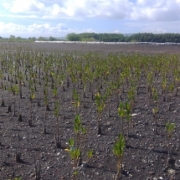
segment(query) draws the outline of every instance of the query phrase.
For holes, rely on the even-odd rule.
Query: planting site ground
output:
[[[172,45],[120,45],[90,44],[20,43],[2,43],[0,51],[0,156],[0,180],[13,180],[18,177],[24,180],[111,180],[115,179],[130,180],[180,180],[180,174],[180,58],[180,46]],[[125,146],[123,152],[121,174],[117,178],[117,167],[118,157],[114,154],[113,149],[119,134],[123,134],[125,141]],[[119,103],[126,103],[130,103],[130,120],[128,121],[124,115],[122,118],[118,110]],[[72,148],[81,150],[81,157],[76,159],[70,156]],[[79,115],[81,122],[76,126],[81,128],[75,129],[75,115]],[[92,157],[87,155],[88,150],[94,151]],[[68,143],[71,138],[75,143],[72,147]],[[168,130],[168,123],[175,126]],[[86,131],[83,135],[82,126]],[[98,104],[97,99],[102,97]],[[78,55],[76,59],[73,54]],[[101,132],[99,132],[99,125],[99,121]]]
[[[84,52],[94,52],[109,53],[113,52],[120,53],[160,53],[180,54],[180,46],[178,45],[163,45],[139,44],[123,44],[125,45],[117,44],[85,44],[71,43],[73,44],[65,43],[25,43],[21,42],[21,43],[14,42],[14,43],[2,43],[0,44],[4,46],[4,49],[6,46],[9,47],[8,44],[10,44],[11,47],[16,46],[29,47],[29,48],[46,50],[49,51],[53,51],[55,50],[69,52],[77,51]],[[3,49],[2,47],[1,50]]]

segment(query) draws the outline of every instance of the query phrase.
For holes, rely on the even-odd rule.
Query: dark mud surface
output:
[[[0,94],[1,100],[4,99],[5,105],[0,107],[0,179],[5,180],[12,179],[16,177],[22,177],[23,180],[35,180],[35,164],[40,170],[40,179],[45,180],[75,179],[72,175],[74,171],[72,161],[68,153],[65,149],[70,138],[75,138],[76,136],[73,129],[73,125],[75,113],[75,109],[72,103],[72,83],[70,82],[69,87],[59,89],[60,99],[60,130],[61,148],[57,148],[55,137],[57,134],[57,128],[56,119],[54,115],[54,100],[51,89],[49,89],[49,103],[50,111],[46,111],[43,98],[43,89],[39,85],[37,88],[36,98],[33,100],[32,107],[29,99],[29,89],[25,86],[23,89],[23,99],[20,100],[19,95],[14,95],[6,91],[0,90]],[[153,101],[148,102],[147,97],[147,90],[145,84],[145,79],[142,77],[135,103],[135,107],[130,128],[130,133],[128,142],[126,146],[123,161],[122,179],[126,180],[130,179],[135,180],[169,180],[180,180],[180,91],[176,96],[167,94],[167,98],[165,101],[163,96],[159,96],[159,111],[157,115],[157,124],[154,122],[152,110],[155,106]],[[97,115],[95,103],[92,97],[92,92],[87,89],[86,93],[86,97],[83,97],[83,88],[79,86],[78,91],[81,96],[80,114],[83,123],[87,128],[87,135],[82,139],[83,143],[82,164],[77,168],[78,172],[76,179],[80,180],[110,180],[115,178],[117,160],[112,151],[114,143],[117,138],[120,131],[120,118],[117,112],[117,101],[116,96],[112,96],[108,101],[111,106],[109,115],[107,105],[102,115],[102,135],[97,135]],[[45,50],[75,51],[117,52],[160,53],[179,53],[179,46],[166,46],[110,45],[90,45],[64,44],[37,44],[33,43],[24,45]],[[172,163],[168,161],[167,135],[165,125],[167,121],[174,122],[176,127],[172,137],[171,158]],[[88,161],[86,153],[89,148],[93,150],[93,158]],[[127,90],[125,89],[122,95],[122,99],[127,99]],[[16,155],[20,153],[20,161],[16,163]],[[8,105],[12,105],[12,111],[8,113]],[[29,125],[29,120],[33,118],[31,128]],[[19,114],[22,114],[22,122],[19,121]],[[127,128],[127,124],[124,128],[126,137]],[[46,133],[43,132],[46,125]],[[154,132],[157,127],[157,133]],[[15,115],[14,112],[14,105],[15,107]]]
[[[54,50],[53,51],[68,51],[72,52],[73,51],[90,52],[94,52],[109,53],[113,52],[120,53],[141,53],[145,54],[158,53],[162,53],[179,54],[180,52],[180,46],[178,45],[164,45],[156,44],[158,45],[144,44],[123,44],[125,45],[119,44],[89,44],[71,43],[73,44],[67,43],[37,43],[33,42],[35,43],[10,43],[12,47],[15,46],[30,47],[28,48],[40,49],[48,51]],[[9,49],[9,47],[8,43],[0,43],[0,45],[4,45],[8,47]]]

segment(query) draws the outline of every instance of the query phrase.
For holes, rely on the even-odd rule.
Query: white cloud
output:
[[[63,33],[69,30],[64,24],[59,24],[55,26],[51,26],[47,23],[43,24],[37,24],[35,23],[27,26],[23,25],[16,24],[12,23],[7,23],[0,22],[0,32],[1,34],[6,33],[7,35],[9,34],[13,34],[17,36],[22,35],[22,37],[27,34],[39,36],[44,36],[51,35],[55,34],[58,35],[58,33]]]
[[[12,34],[21,36],[59,36],[60,33],[64,35],[71,32],[80,32],[95,31],[97,30],[105,32],[109,31],[116,32],[142,32],[152,32],[156,33],[167,32],[180,32],[180,15],[180,0],[110,0],[43,0],[1,0],[0,9],[0,15],[1,19],[0,28],[0,34]],[[8,23],[8,19],[15,19],[22,23],[23,17],[28,25],[24,25],[17,24],[12,21]],[[81,29],[82,25],[81,22],[76,23],[72,20],[84,20],[85,26],[90,29]],[[86,20],[87,18],[91,18],[90,22],[94,24],[93,30],[90,28],[92,24],[88,24]],[[108,27],[108,21],[120,23],[116,24],[110,23],[114,27]],[[65,23],[69,23],[68,27],[62,23],[58,24],[59,22],[63,22],[67,19],[70,19]],[[34,19],[34,24],[30,24],[29,19]],[[51,22],[58,22],[56,25],[52,25]],[[130,24],[124,24],[127,19]],[[115,21],[111,21],[111,19],[116,19]],[[102,22],[106,22],[106,24],[102,24]],[[70,26],[76,27],[74,29]],[[122,24],[121,28],[119,24]],[[79,28],[75,26],[79,26]]]
[[[130,17],[131,18],[135,20],[142,20],[161,21],[171,21],[180,20],[180,13],[179,15],[180,9],[180,4],[178,1],[180,0],[156,0],[152,1],[144,0],[137,0],[137,5],[133,7],[133,10]]]
[[[126,29],[135,29],[140,31],[138,32],[143,32],[160,33],[169,33],[180,32],[180,26],[177,26],[177,24],[180,24],[180,21],[164,22],[151,22],[153,21],[148,22],[142,21],[144,22],[138,21],[139,22],[133,21],[132,22],[126,23],[125,24]],[[133,34],[133,31],[132,32]]]
[[[38,16],[36,15],[32,15],[28,14],[30,15],[26,15],[12,14],[8,14],[0,13],[0,17],[5,18],[14,18],[27,19],[27,18],[30,19],[28,18],[33,19],[38,18]],[[1,20],[2,20],[2,19],[1,18]]]
[[[48,19],[70,18],[83,19],[87,17],[97,17],[121,19],[140,20],[140,19],[149,20],[156,20],[165,21],[180,20],[180,0],[138,0],[134,3],[129,0],[75,0],[77,1],[71,0],[60,0],[62,1],[54,0],[50,1],[50,0],[11,0],[7,1],[3,1],[4,6],[9,12],[13,13],[34,14],[38,14],[42,18]]]
[[[120,31],[118,30],[114,30],[113,33],[120,33]]]
[[[66,0],[64,4],[65,12],[67,16],[71,16],[84,17],[112,17],[116,16],[119,18],[124,18],[131,8],[132,3],[127,0],[116,0],[112,1],[104,0],[83,0],[85,1],[79,0],[74,1],[72,0]]]
[[[47,23],[41,24],[36,24],[36,23],[26,26],[13,23],[6,23],[0,22],[0,33],[2,37],[7,37],[11,35],[19,36],[24,37],[30,37],[34,36],[38,37],[41,36],[45,37],[52,36],[57,37],[64,36],[69,33],[74,32],[78,33],[83,32],[90,32],[94,31],[90,28],[91,29],[83,29],[81,30],[68,27],[64,24],[60,23],[54,26],[51,25]]]
[[[4,3],[4,7],[10,11],[10,12],[17,13],[33,13],[31,12],[35,13],[44,9],[45,8],[44,4],[36,0],[25,0],[27,1],[21,0],[14,0],[12,1],[8,1]]]

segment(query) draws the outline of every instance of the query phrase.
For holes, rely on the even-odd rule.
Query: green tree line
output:
[[[23,38],[19,36],[17,37],[13,35],[10,35],[10,37],[6,38],[0,36],[0,42],[33,42],[37,40],[38,41],[57,41],[64,40],[64,39],[53,37],[52,36],[48,37],[41,37],[43,36],[37,37],[39,38],[33,37]]]
[[[113,42],[152,42],[163,43],[167,42],[180,43],[180,34],[176,33],[166,33],[162,34],[144,33],[139,33],[130,35],[126,35],[114,33],[82,33],[78,34],[74,33],[71,33],[67,35],[67,40],[72,41],[94,41]]]

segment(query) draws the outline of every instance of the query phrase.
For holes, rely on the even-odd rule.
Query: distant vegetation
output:
[[[180,43],[180,34],[168,33],[162,34],[144,33],[140,33],[129,35],[129,36],[121,34],[113,33],[81,33],[79,34],[71,33],[67,35],[67,40],[72,41],[94,41],[113,42],[154,42],[163,43],[167,42]]]
[[[55,37],[57,38],[51,36],[49,37],[43,37],[41,36],[37,38],[35,37],[21,38],[23,37],[15,37],[14,35],[10,35],[10,36],[9,38],[5,38],[0,36],[0,42],[33,42],[37,40],[38,41],[58,41],[65,40],[65,38],[59,38]]]
[[[75,33],[71,33],[66,36],[67,37],[61,38],[55,37],[49,36],[51,37],[43,37],[41,36],[37,38],[35,37],[24,38],[20,37],[15,37],[14,35],[10,35],[10,37],[8,38],[4,38],[0,36],[0,42],[25,42],[44,41],[70,41],[97,42],[153,42],[162,43],[169,42],[176,43],[180,43],[180,34],[176,33],[166,33],[162,34],[144,33],[140,33],[129,35],[120,34],[114,33],[81,33],[77,34]]]

